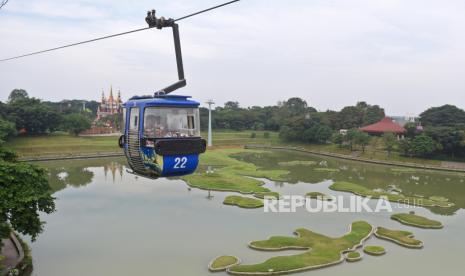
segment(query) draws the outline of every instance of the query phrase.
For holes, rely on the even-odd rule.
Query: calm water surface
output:
[[[426,245],[422,250],[408,249],[372,237],[367,243],[381,245],[387,249],[387,255],[380,257],[365,256],[359,263],[346,263],[319,270],[305,272],[298,275],[423,275],[451,274],[461,275],[465,267],[463,260],[465,255],[465,175],[422,171],[408,172],[394,172],[391,167],[370,165],[315,157],[308,155],[284,152],[275,152],[265,154],[243,154],[236,157],[266,168],[279,168],[278,162],[296,160],[315,160],[322,166],[338,168],[339,172],[328,173],[316,172],[308,167],[286,167],[291,170],[288,182],[280,183],[265,180],[267,187],[282,194],[303,195],[310,191],[320,191],[328,194],[348,196],[350,194],[331,191],[327,187],[335,180],[352,181],[374,189],[394,185],[408,195],[444,196],[457,205],[447,210],[443,208],[417,208],[397,210],[403,212],[413,210],[419,214],[442,221],[446,227],[441,230],[425,230],[404,226],[389,219],[390,213],[323,213],[311,214],[302,209],[295,213],[264,213],[262,209],[246,210],[222,204],[223,198],[233,193],[211,192],[195,189],[190,190],[182,180],[169,179],[150,180],[127,174],[123,159],[109,159],[40,163],[51,170],[50,176],[57,200],[57,212],[41,217],[46,223],[45,230],[32,245],[35,276],[89,275],[213,275],[207,271],[207,263],[216,256],[226,254],[236,255],[246,263],[261,262],[273,256],[295,253],[291,251],[269,253],[250,250],[247,246],[248,241],[266,238],[271,235],[291,235],[294,229],[304,227],[331,236],[340,236],[347,232],[349,224],[356,220],[365,220],[374,225],[412,231]]]

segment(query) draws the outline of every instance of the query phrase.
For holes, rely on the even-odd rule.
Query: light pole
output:
[[[214,103],[215,104],[212,99],[211,99],[206,102],[209,106],[209,111],[208,128],[208,140],[207,144],[209,148],[210,147],[212,146],[212,135],[211,118],[211,107]]]

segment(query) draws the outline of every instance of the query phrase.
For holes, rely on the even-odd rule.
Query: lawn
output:
[[[270,131],[255,131],[247,130],[243,131],[223,130],[214,130],[212,135],[214,147],[237,146],[242,146],[250,144],[300,147],[311,151],[341,154],[374,160],[404,162],[422,165],[440,165],[441,161],[437,160],[405,157],[394,151],[389,155],[380,145],[379,138],[374,138],[370,146],[363,152],[359,150],[352,153],[347,147],[340,147],[334,144],[314,144],[292,143],[284,142],[279,139],[279,133]],[[16,137],[7,142],[5,146],[14,150],[22,157],[57,156],[109,153],[120,152],[117,144],[118,136],[80,137],[71,136],[65,133],[60,132],[49,135],[25,137]],[[280,164],[284,167],[287,166],[312,166],[310,162],[306,163],[292,162]],[[207,138],[207,132],[202,132],[202,137]],[[265,133],[268,133],[269,137],[265,139]]]
[[[118,136],[92,136],[80,137],[72,136],[65,133],[55,133],[50,135],[36,136],[15,137],[6,143],[5,146],[14,150],[22,157],[55,156],[108,153],[121,152],[121,150],[118,146]],[[265,145],[276,144],[279,142],[278,133],[274,132],[269,132],[269,138],[264,138],[264,131],[213,131],[213,142],[214,146],[242,146],[246,144],[261,144]],[[205,132],[201,135],[206,139],[208,133]],[[254,132],[257,138],[251,138]]]
[[[336,264],[344,260],[343,252],[356,250],[354,249],[358,247],[372,234],[373,227],[365,221],[358,221],[351,224],[350,232],[343,236],[338,238],[333,238],[302,228],[295,231],[297,237],[275,236],[266,240],[258,241],[254,241],[250,243],[250,248],[266,251],[272,251],[298,249],[307,250],[303,253],[294,255],[273,257],[262,263],[249,265],[242,265],[234,266],[228,269],[228,273],[239,275],[253,275],[254,273],[262,275],[282,274],[311,269]]]
[[[65,134],[52,134],[54,135],[23,137],[17,137],[7,142],[5,146],[14,150],[22,157],[53,156],[89,154],[93,154],[115,152],[120,152],[121,150],[118,146],[118,136],[82,137],[78,137]]]
[[[443,228],[443,224],[441,222],[429,219],[428,218],[413,214],[409,213],[398,213],[393,215],[392,214],[391,219],[396,220],[403,224],[407,225],[421,228],[425,228],[438,229]]]
[[[267,131],[253,131],[247,130],[243,131],[223,130],[214,130],[212,134],[213,145],[216,146],[234,145],[241,146],[248,144],[259,144],[263,145],[280,144],[279,133],[275,132],[269,132],[269,138],[264,138],[264,133]],[[207,139],[208,133],[206,132],[202,132],[201,136]],[[252,133],[255,133],[255,138],[252,138]]]

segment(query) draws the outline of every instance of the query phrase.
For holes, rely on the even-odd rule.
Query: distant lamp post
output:
[[[212,131],[211,122],[212,124],[211,117],[211,106],[215,104],[212,99],[211,99],[206,102],[209,106],[209,111],[208,128],[208,140],[207,144],[209,148],[210,147],[212,146]]]

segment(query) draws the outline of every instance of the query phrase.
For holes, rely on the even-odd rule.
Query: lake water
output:
[[[248,154],[237,157],[265,168],[279,168],[277,162],[297,160],[315,160],[322,166],[338,168],[339,172],[316,172],[306,167],[285,167],[291,170],[288,182],[278,183],[266,180],[267,187],[282,194],[302,195],[311,191],[319,191],[328,194],[349,196],[349,194],[330,191],[327,187],[335,180],[352,181],[374,189],[394,185],[408,195],[442,196],[457,204],[452,208],[416,208],[397,210],[403,212],[413,210],[417,213],[442,222],[446,226],[441,230],[426,230],[408,227],[391,220],[390,213],[309,213],[301,208],[295,213],[264,213],[262,209],[247,210],[221,204],[224,198],[233,193],[211,192],[189,188],[184,181],[176,179],[149,180],[126,173],[123,159],[80,160],[40,163],[51,171],[50,179],[55,192],[57,212],[41,217],[46,222],[45,230],[32,245],[34,268],[33,275],[44,276],[85,275],[212,275],[207,268],[207,264],[218,255],[230,254],[238,256],[245,263],[261,262],[272,256],[295,253],[291,251],[269,253],[251,250],[247,246],[248,241],[265,239],[271,235],[291,235],[294,229],[304,227],[329,236],[339,236],[346,233],[351,222],[358,220],[365,220],[373,225],[412,231],[425,245],[423,249],[408,249],[373,237],[366,243],[385,246],[387,255],[379,257],[364,256],[362,261],[355,263],[344,263],[324,269],[304,272],[298,275],[435,275],[442,274],[461,275],[465,267],[463,260],[465,253],[465,176],[461,174],[419,171],[411,172],[397,172],[390,167],[349,162],[286,152],[273,152],[266,154]],[[217,273],[213,275],[226,275],[226,273]]]

